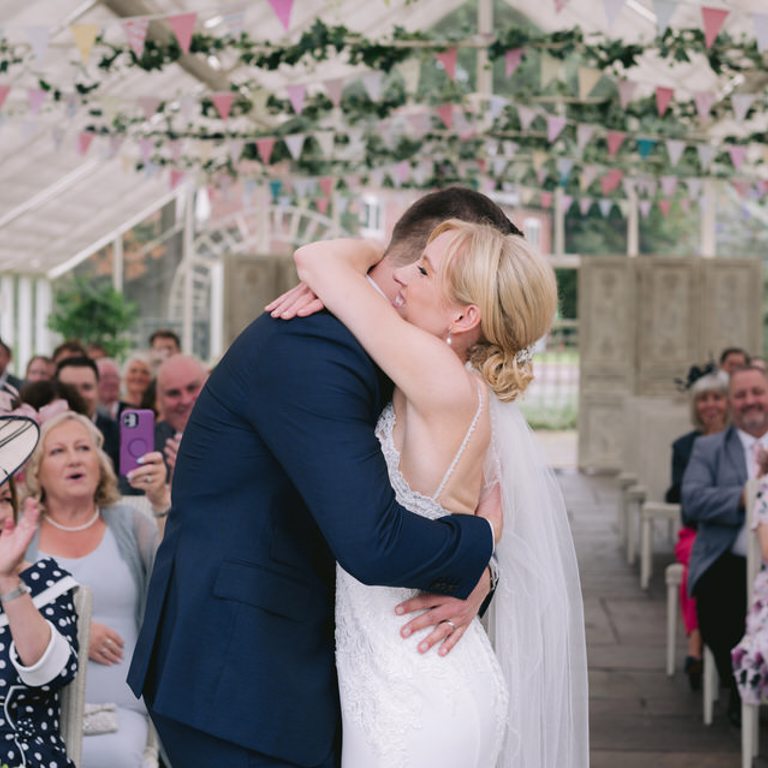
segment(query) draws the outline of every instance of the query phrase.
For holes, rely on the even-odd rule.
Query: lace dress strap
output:
[[[477,381],[478,393],[478,407],[461,444],[457,452],[442,479],[437,489],[431,497],[433,500],[437,500],[444,490],[447,483],[466,449],[477,426],[484,404],[484,395],[482,382]]]

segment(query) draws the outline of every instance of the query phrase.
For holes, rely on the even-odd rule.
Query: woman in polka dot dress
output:
[[[75,768],[68,756],[59,729],[59,691],[73,679],[77,671],[77,620],[72,598],[78,583],[50,557],[31,565],[24,561],[24,553],[37,527],[39,515],[35,502],[28,499],[18,524],[14,520],[14,509],[6,486],[0,486],[0,651],[0,764],[15,768]]]

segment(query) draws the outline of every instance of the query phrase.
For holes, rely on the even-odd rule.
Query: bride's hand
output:
[[[419,643],[418,650],[422,654],[428,652],[436,643],[441,643],[438,653],[444,657],[456,645],[481,608],[490,591],[491,580],[489,571],[486,567],[478,583],[465,601],[444,595],[428,594],[421,594],[396,606],[395,611],[399,616],[418,611],[424,611],[401,628],[401,637],[407,638],[417,631],[430,627],[434,627],[431,633]]]
[[[323,303],[306,284],[300,283],[298,285],[276,298],[265,307],[265,311],[269,312],[273,318],[290,319],[297,317],[305,317],[325,309]]]

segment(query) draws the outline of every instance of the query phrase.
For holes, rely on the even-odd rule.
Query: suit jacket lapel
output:
[[[725,446],[726,454],[734,469],[738,479],[739,483],[744,484],[748,481],[748,471],[745,458],[743,446],[735,427],[731,426],[728,430],[725,441]]]

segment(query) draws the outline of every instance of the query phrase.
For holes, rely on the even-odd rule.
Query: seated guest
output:
[[[117,731],[84,736],[82,768],[140,768],[147,737],[147,717],[144,705],[133,696],[125,681],[143,611],[145,592],[158,538],[157,527],[151,518],[138,510],[119,504],[115,476],[107,456],[100,449],[102,435],[88,418],[72,413],[64,413],[44,423],[40,440],[26,468],[28,489],[41,504],[43,512],[39,529],[29,545],[27,558],[34,561],[44,553],[53,557],[81,583],[92,589],[94,599],[85,700],[92,704],[115,704]],[[138,469],[132,477],[153,494],[164,487],[165,473],[160,456],[155,454],[156,461]]]
[[[87,352],[84,346],[78,340],[70,339],[64,341],[55,348],[52,354],[53,363],[58,366],[59,363],[65,359],[73,357],[87,357]]]
[[[25,374],[25,383],[40,381],[45,381],[53,379],[55,375],[55,365],[51,358],[41,355],[35,355],[28,361]]]
[[[172,355],[179,354],[181,350],[181,343],[178,335],[170,329],[158,329],[151,334],[149,338],[150,352],[153,366],[156,368],[165,360]]]
[[[152,380],[152,374],[149,359],[146,354],[138,352],[128,357],[123,367],[123,400],[129,407],[136,408],[143,407],[142,400]]]
[[[749,354],[744,350],[738,347],[728,347],[721,352],[719,363],[720,369],[724,371],[729,375],[736,369],[745,367],[751,364],[751,360]]]
[[[34,768],[76,768],[68,757],[60,732],[59,691],[74,679],[77,669],[77,618],[73,603],[73,591],[77,585],[73,578],[50,557],[32,564],[24,559],[25,551],[37,528],[39,515],[36,503],[28,499],[20,520],[12,479],[0,485],[0,667],[2,714],[0,721],[0,765]]]
[[[691,420],[695,429],[675,440],[672,446],[672,483],[664,499],[669,503],[680,503],[682,478],[689,461],[695,440],[700,436],[714,434],[723,430],[726,426],[727,412],[728,377],[722,372],[715,371],[713,365],[711,369],[694,367],[689,374],[687,383],[691,401]],[[701,684],[703,648],[697,620],[695,600],[688,595],[687,573],[690,556],[696,533],[695,523],[687,524],[685,509],[682,509],[683,525],[679,533],[675,551],[676,559],[685,567],[680,589],[681,611],[688,640],[688,651],[684,668],[692,688],[697,691]]]
[[[689,593],[696,597],[699,626],[703,641],[713,652],[721,682],[730,681],[729,718],[733,723],[740,723],[740,700],[732,673],[730,652],[743,635],[746,610],[746,560],[745,485],[749,479],[762,477],[768,470],[768,379],[763,371],[750,367],[734,370],[730,377],[728,398],[732,425],[722,432],[696,439],[682,485],[682,504],[686,522],[696,524],[697,532],[689,563]]]
[[[12,359],[12,351],[9,345],[0,339],[0,390],[6,389],[10,386],[12,394],[16,394],[22,385],[22,381],[10,373],[9,366]]]
[[[98,408],[101,413],[116,421],[121,410],[120,392],[121,378],[118,364],[110,358],[105,357],[95,360],[99,374],[98,391]]]
[[[46,406],[57,400],[65,400],[70,410],[82,414],[87,414],[87,405],[76,388],[54,379],[50,381],[45,380],[25,383],[20,390],[19,400],[22,404],[26,403],[39,412]]]
[[[61,382],[75,387],[85,402],[88,416],[102,433],[104,440],[104,450],[112,461],[116,472],[119,467],[119,429],[116,421],[98,412],[98,397],[99,375],[96,363],[88,357],[67,358],[58,364],[56,378]]]
[[[207,370],[197,358],[187,355],[178,354],[166,359],[159,368],[157,379],[157,396],[158,408],[162,417],[157,423],[155,433],[155,450],[164,452],[169,470],[173,468],[180,438],[186,426],[193,407],[207,378]]]

